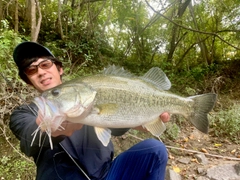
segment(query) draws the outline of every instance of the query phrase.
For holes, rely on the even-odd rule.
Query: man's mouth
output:
[[[44,85],[49,85],[51,83],[51,79],[53,78],[47,78],[40,81],[40,83]]]

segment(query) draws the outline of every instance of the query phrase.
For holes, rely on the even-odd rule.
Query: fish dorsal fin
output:
[[[169,90],[171,87],[171,83],[167,76],[166,75],[161,69],[157,67],[154,67],[152,68],[146,73],[141,77],[139,78],[143,79],[143,80],[155,85],[157,87],[162,90]]]
[[[134,75],[128,71],[124,69],[125,68],[118,66],[112,65],[110,66],[109,66],[102,71],[102,74],[109,75],[117,76],[126,77],[134,77]]]

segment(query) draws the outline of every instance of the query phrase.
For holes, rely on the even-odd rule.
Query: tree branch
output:
[[[212,32],[206,32],[190,28],[187,27],[179,24],[175,22],[166,16],[155,10],[147,1],[147,0],[144,1],[147,3],[147,4],[153,11],[169,21],[175,25],[176,25],[184,29],[194,32],[202,34],[212,35],[215,36],[225,43],[234,48],[238,50],[240,50],[240,48],[233,45],[229,43],[221,37],[216,33]]]

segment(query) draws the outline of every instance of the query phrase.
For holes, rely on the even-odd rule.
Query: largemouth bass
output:
[[[211,93],[187,97],[182,97],[166,91],[170,89],[171,83],[165,74],[160,68],[156,67],[151,68],[147,73],[139,77],[133,75],[122,68],[111,66],[101,73],[96,75],[83,77],[66,82],[56,87],[43,92],[41,96],[35,98],[34,103],[38,106],[40,115],[43,120],[35,132],[36,136],[38,130],[44,131],[48,134],[51,144],[51,132],[61,128],[61,123],[66,120],[75,123],[79,123],[94,126],[98,139],[107,147],[111,137],[111,132],[108,128],[131,128],[139,126],[143,126],[155,136],[159,137],[166,129],[164,123],[159,120],[159,115],[164,112],[172,114],[181,114],[187,119],[199,130],[204,133],[208,133],[209,120],[207,116],[214,106],[216,99],[216,94]],[[36,137],[34,135],[33,142]]]

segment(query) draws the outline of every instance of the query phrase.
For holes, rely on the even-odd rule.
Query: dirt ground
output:
[[[172,140],[164,139],[162,140],[165,144],[168,150],[168,155],[169,155],[167,168],[171,169],[180,174],[182,179],[193,180],[200,176],[203,176],[208,168],[218,165],[223,164],[235,163],[240,162],[240,146],[229,141],[225,139],[220,139],[216,137],[212,137],[210,134],[206,135],[200,132],[193,127],[189,123],[189,126],[182,128],[180,134],[176,140]],[[155,138],[151,134],[147,133],[141,133],[131,130],[128,133],[121,137],[114,137],[112,138],[115,148],[116,155],[121,152],[127,149],[133,145],[145,139],[150,138]],[[195,156],[198,153],[204,153],[208,161],[204,166]]]

